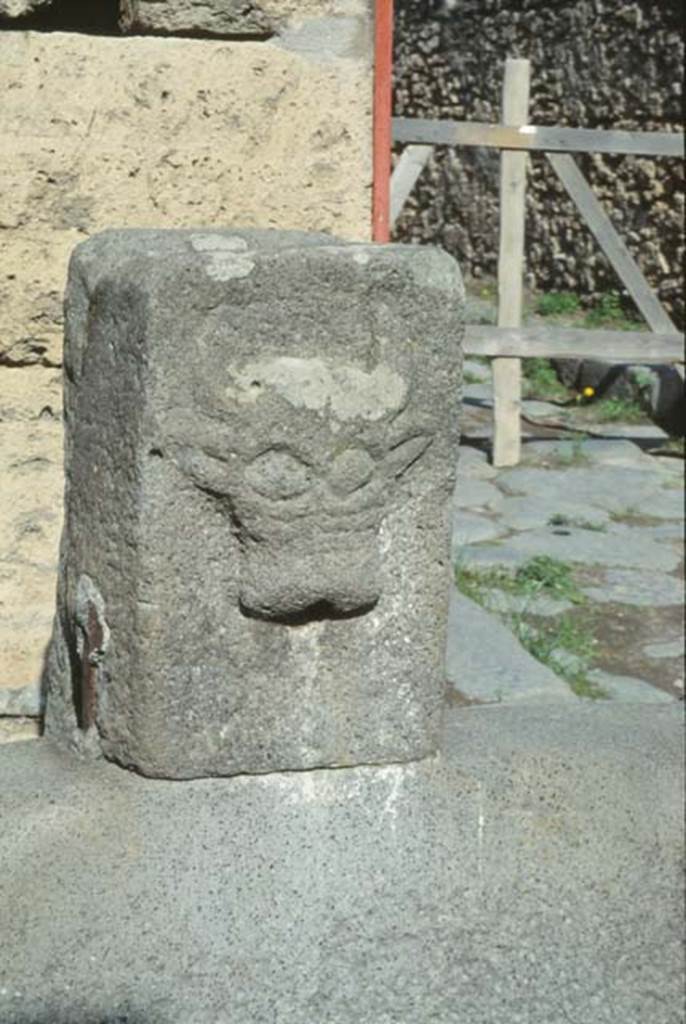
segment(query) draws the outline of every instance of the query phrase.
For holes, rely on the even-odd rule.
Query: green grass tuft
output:
[[[607,423],[612,422],[632,423],[647,422],[647,417],[640,405],[634,401],[617,398],[609,398],[599,400],[593,404],[593,418],[599,422]]]
[[[512,574],[501,568],[482,568],[470,567],[458,562],[455,568],[455,582],[460,591],[478,603],[484,604],[486,590],[498,589],[515,595],[532,597],[541,594],[568,600],[576,604],[583,604],[585,599],[573,580],[571,567],[565,562],[543,555],[534,557],[520,567]]]
[[[534,657],[564,679],[577,696],[592,699],[606,699],[610,696],[603,688],[589,679],[588,672],[592,663],[595,640],[588,624],[566,615],[561,615],[553,622],[542,627],[532,627],[520,617],[514,616],[511,624],[513,631],[524,648]],[[573,656],[567,662],[559,657],[561,651]]]
[[[549,595],[569,600],[577,604],[584,603],[584,598],[573,580],[571,567],[566,563],[546,555],[541,555],[533,558],[518,569],[515,575],[515,584],[521,588],[524,593],[538,593],[543,592]]]
[[[543,400],[564,401],[570,398],[570,393],[559,380],[555,371],[548,360],[541,358],[530,358],[522,361],[523,371],[523,390],[526,397],[535,397]]]
[[[603,328],[619,330],[640,330],[644,328],[643,321],[626,313],[619,294],[615,292],[603,294],[597,303],[587,313],[584,320],[585,326],[589,328]]]
[[[552,292],[541,295],[536,302],[536,312],[543,316],[563,316],[577,313],[580,307],[580,302],[578,296],[573,293],[567,292]]]

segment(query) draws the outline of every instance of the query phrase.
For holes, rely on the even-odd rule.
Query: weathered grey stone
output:
[[[120,0],[120,27],[127,32],[152,32],[168,34],[203,34],[223,36],[253,36],[271,35],[274,30],[274,22],[264,10],[263,5],[252,0]]]
[[[323,5],[320,0],[120,0],[120,27],[125,32],[229,37],[270,38],[279,46],[315,61],[324,62],[339,58],[369,61],[371,54],[371,34],[369,30],[369,9],[364,0],[329,0]]]
[[[78,247],[72,260],[67,298],[66,367],[66,523],[62,543],[58,614],[48,662],[47,731],[65,741],[83,744],[148,775],[187,777],[406,760],[434,752],[444,693],[443,659],[449,564],[447,521],[457,452],[455,396],[459,387],[461,286],[454,261],[437,250],[341,244],[325,236],[253,231],[107,232]]]
[[[0,748],[0,935],[0,1018],[4,1024],[226,1024],[457,1024],[676,1024],[683,1009],[683,712],[677,707],[574,701],[552,706],[456,708],[449,714],[440,757],[419,764],[196,781],[181,785],[145,779],[103,763],[84,765],[56,753],[47,739]]]

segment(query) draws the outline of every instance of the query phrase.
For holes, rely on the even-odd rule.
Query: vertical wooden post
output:
[[[526,152],[502,150],[501,155],[500,198],[500,226],[498,276],[498,327],[517,327],[521,326],[526,180]],[[513,358],[498,358],[493,360],[494,418],[493,463],[497,466],[509,466],[518,464],[521,450],[520,419],[521,393],[521,360]],[[507,59],[505,65],[501,121],[504,125],[518,127],[528,123],[530,72],[529,60]]]

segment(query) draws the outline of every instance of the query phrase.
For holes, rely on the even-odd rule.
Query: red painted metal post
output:
[[[373,128],[373,190],[372,213],[372,239],[377,242],[388,242],[390,235],[390,187],[391,165],[392,65],[393,21],[393,0],[376,0],[375,15],[375,50]]]

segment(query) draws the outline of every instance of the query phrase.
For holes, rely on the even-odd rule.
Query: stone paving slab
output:
[[[580,459],[591,464],[606,466],[622,466],[628,468],[640,468],[655,471],[654,458],[646,453],[637,445],[626,439],[569,439],[541,440],[530,442],[523,448],[521,464],[529,466],[555,464],[560,461]]]
[[[487,541],[501,537],[508,533],[507,525],[494,519],[468,512],[461,511],[453,530],[452,541],[452,556],[454,561],[458,558],[461,548],[465,545],[483,541]]]
[[[491,480],[497,476],[498,472],[496,468],[492,466],[486,452],[470,446],[463,446],[459,448],[458,467],[458,474],[461,481],[467,478],[474,478],[486,480]]]
[[[522,412],[532,419],[553,419],[559,421],[566,419],[567,410],[556,403],[533,399],[524,399],[521,404]]]
[[[684,635],[676,639],[647,645],[642,650],[648,657],[656,659],[684,657],[685,649]]]
[[[658,572],[632,569],[613,568],[605,571],[602,582],[591,586],[582,584],[579,589],[591,600],[600,603],[613,603],[640,606],[662,607],[681,604],[684,599],[684,583],[675,577]]]
[[[463,394],[462,392],[463,401],[474,402],[488,406],[492,406],[493,396],[493,389],[491,383],[466,383],[463,387]]]
[[[456,508],[478,508],[495,510],[503,503],[503,493],[493,484],[486,480],[469,478],[465,479],[458,479],[454,493],[453,502]]]
[[[651,494],[643,496],[630,507],[633,514],[639,516],[653,517],[663,519],[676,519],[684,515],[684,493],[680,487],[663,487]]]
[[[600,566],[614,566],[670,572],[676,568],[680,561],[679,553],[649,539],[641,540],[636,536],[631,546],[623,535],[567,528],[558,532],[551,528],[539,531],[529,531],[509,537],[504,542],[475,545],[465,548],[462,560],[469,565],[518,567],[537,555],[544,555],[563,561],[591,567]]]
[[[499,517],[509,529],[522,531],[549,526],[552,520],[562,516],[571,524],[588,528],[604,528],[610,521],[610,514],[604,510],[569,501],[561,495],[555,498],[545,497],[532,501],[531,497],[507,497],[498,508]]]
[[[524,443],[520,466],[494,471],[489,483],[505,494],[503,502],[494,501],[492,493],[478,488],[472,493],[461,467],[483,473],[485,454],[467,446],[461,448],[457,479],[453,555],[465,568],[502,569],[512,574],[531,559],[545,554],[576,569],[579,588],[591,604],[585,606],[601,629],[603,615],[615,613],[603,608],[614,604],[651,608],[684,605],[684,585],[676,573],[683,558],[683,465],[675,459],[658,460],[629,439],[535,440]],[[482,637],[494,623],[506,630],[510,642],[528,657],[505,623],[511,615],[555,618],[573,610],[573,604],[541,593],[532,597],[489,588],[482,593],[484,607],[470,613],[469,623],[478,615],[491,617],[482,621]],[[507,673],[493,670],[488,640],[470,645],[470,656],[460,670],[470,681],[468,696],[517,701],[527,692],[526,671],[536,672],[527,661],[523,676],[510,685]],[[673,699],[651,683],[628,675],[617,678],[634,680],[632,686],[611,683],[604,687],[612,701]],[[665,660],[683,656],[683,642],[670,635],[661,640],[658,629],[650,649]],[[481,540],[480,521],[491,535],[501,525],[510,535]],[[452,620],[450,629],[457,632],[448,645],[452,657],[461,626]],[[497,657],[511,664],[516,656],[499,648]],[[631,656],[650,657],[645,647]],[[477,503],[490,499],[488,512]],[[535,681],[530,688],[537,700],[538,691]]]
[[[648,470],[627,468],[620,466],[582,468],[575,466],[559,469],[532,468],[523,466],[501,472],[498,477],[498,486],[506,493],[516,496],[526,495],[541,500],[565,500],[572,496],[575,503],[603,509],[617,515],[634,515],[637,509],[646,509],[642,514],[663,518],[678,518],[683,512],[683,499],[681,511],[677,510],[676,493],[661,486],[664,481],[671,481],[671,475],[662,469]]]
[[[593,669],[588,674],[589,678],[607,693],[612,701],[627,703],[675,703],[675,699],[669,694],[650,684],[645,681],[631,677],[612,674],[599,669]]]
[[[448,680],[459,693],[471,699],[487,702],[529,701],[539,703],[577,700],[567,684],[553,672],[530,655],[518,642],[510,630],[496,618],[464,595],[453,589],[449,606],[448,639],[446,663]]]

